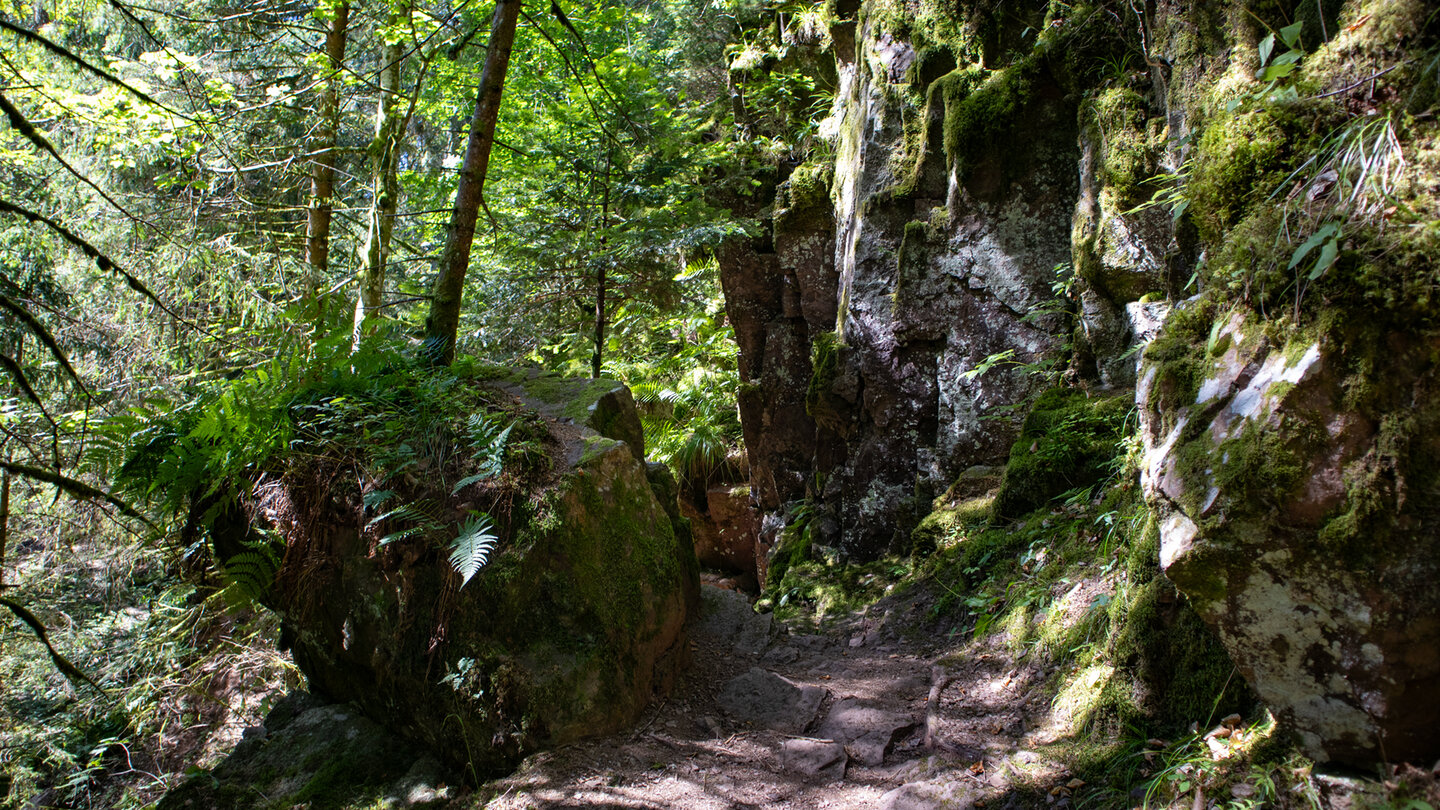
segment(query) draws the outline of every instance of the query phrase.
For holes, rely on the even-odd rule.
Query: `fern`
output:
[[[273,584],[278,568],[276,557],[273,551],[262,544],[254,544],[249,551],[242,552],[232,557],[224,563],[221,573],[226,585],[222,595],[228,605],[238,608],[264,597]]]
[[[461,588],[488,562],[489,557],[498,541],[498,537],[492,533],[494,527],[488,515],[478,513],[462,527],[461,534],[450,543],[450,555],[449,560],[454,570],[462,576]]]
[[[472,414],[467,421],[467,429],[470,445],[474,452],[474,458],[478,463],[480,471],[462,479],[454,485],[451,491],[452,496],[467,486],[497,476],[503,471],[504,461],[508,439],[517,422],[513,421],[502,429],[485,414]]]
[[[377,544],[377,548],[418,535],[428,533],[439,529],[441,524],[436,516],[434,504],[423,501],[414,501],[401,504],[370,519],[365,526],[366,530],[375,529],[387,520],[411,521],[415,525],[388,533],[380,538]],[[392,490],[383,490],[368,493],[362,498],[367,509],[378,506],[386,502],[396,494]]]

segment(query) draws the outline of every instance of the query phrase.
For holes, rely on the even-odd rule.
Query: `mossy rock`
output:
[[[452,492],[441,480],[415,481],[407,497],[436,513],[430,528],[381,540],[352,488],[315,486],[332,474],[300,458],[267,497],[274,510],[256,510],[289,545],[277,592],[296,660],[316,693],[337,701],[352,701],[375,721],[427,747],[471,776],[503,773],[538,748],[619,729],[636,719],[653,696],[664,693],[686,659],[683,625],[698,601],[698,563],[674,505],[675,489],[670,477],[634,458],[635,443],[605,438],[562,414],[596,415],[606,399],[623,406],[629,392],[611,381],[558,381],[529,371],[511,375],[492,374],[488,383],[536,399],[538,390],[589,393],[594,402],[544,402],[549,444],[560,455],[547,477],[524,482],[524,491],[491,493],[496,545],[478,574],[463,584],[447,559],[456,529],[487,494],[473,489]]]
[[[453,797],[440,763],[347,706],[328,705],[302,692],[285,697],[268,715],[262,728],[252,729],[228,757],[210,771],[195,774],[158,801],[158,810],[208,810],[219,807],[237,810],[287,810],[298,805],[321,810],[345,810],[374,807],[405,808],[442,805]]]
[[[997,517],[1013,519],[1044,505],[1057,496],[1071,490],[1093,486],[1115,472],[1120,440],[1126,419],[1133,407],[1133,399],[1129,393],[1093,396],[1082,390],[1057,388],[1043,394],[1036,402],[1025,422],[1019,438],[1013,446],[994,508]]]

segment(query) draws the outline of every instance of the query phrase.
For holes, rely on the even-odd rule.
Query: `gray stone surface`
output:
[[[802,733],[813,722],[826,693],[824,688],[798,685],[776,674],[754,666],[747,672],[729,681],[716,700],[721,707],[734,721],[792,734]]]
[[[932,780],[930,781],[908,783],[888,792],[882,796],[877,806],[877,810],[969,810],[975,806],[975,794],[965,786],[949,780]]]
[[[874,707],[856,698],[846,698],[835,703],[815,731],[815,736],[835,740],[845,745],[855,760],[867,766],[877,766],[882,763],[886,752],[896,738],[915,726],[916,720],[912,717],[893,714]]]
[[[1435,338],[1396,332],[1343,336],[1300,334],[1279,345],[1253,316],[1217,307],[1209,330],[1204,320],[1188,335],[1161,335],[1171,342],[1167,363],[1145,354],[1138,393],[1145,449],[1141,483],[1161,526],[1160,564],[1202,618],[1214,629],[1248,682],[1314,759],[1360,765],[1407,760],[1434,761],[1440,748],[1440,588],[1440,513],[1435,512],[1440,483],[1432,460],[1440,456],[1440,383],[1436,383]],[[1176,362],[1175,339],[1193,340],[1191,357]]]
[[[773,615],[768,613],[756,613],[748,596],[741,592],[704,585],[701,589],[701,605],[698,632],[712,638],[720,639],[732,645],[736,652],[757,656],[764,652],[769,645],[772,633]]]
[[[788,773],[799,775],[809,780],[825,782],[835,782],[843,780],[847,761],[847,754],[844,746],[837,742],[814,739],[791,739],[784,742],[781,747],[780,758],[782,770]]]

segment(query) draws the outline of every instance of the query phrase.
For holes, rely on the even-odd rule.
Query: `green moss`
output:
[[[836,332],[821,332],[815,336],[811,349],[811,377],[807,383],[805,401],[807,413],[820,425],[843,435],[847,424],[832,389],[840,370],[840,352],[842,345]]]
[[[795,582],[786,583],[787,576],[798,569],[801,564],[809,561],[812,543],[810,529],[806,521],[792,521],[780,534],[775,548],[771,555],[767,575],[767,592],[772,595],[781,594],[796,586]]]
[[[905,223],[901,244],[897,253],[897,265],[896,280],[893,293],[893,305],[897,318],[906,306],[908,297],[913,299],[923,291],[932,266],[929,243],[931,229],[928,222],[913,220]]]
[[[834,176],[833,167],[829,162],[805,163],[795,169],[786,183],[782,184],[777,193],[774,226],[777,233],[795,233],[807,231],[824,231],[834,228],[834,211],[830,196],[830,191]]]
[[[1171,734],[1192,723],[1251,709],[1255,701],[1218,639],[1165,577],[1158,576],[1139,586],[1135,596],[1127,603],[1116,603],[1111,620],[1120,630],[1113,639],[1110,655],[1117,665],[1126,668],[1144,688],[1132,692],[1133,702],[1116,700],[1107,709],[1111,721],[1126,722],[1144,718],[1157,729]]]
[[[994,501],[994,496],[982,496],[966,500],[954,506],[944,506],[936,508],[929,514],[925,516],[911,533],[911,553],[915,556],[925,556],[961,540],[969,533],[984,527],[991,519]]]
[[[776,616],[788,620],[812,620],[818,623],[835,616],[851,615],[899,588],[911,571],[907,562],[902,560],[884,560],[863,564],[850,564],[827,560],[806,559],[796,562],[786,569],[786,577],[777,581],[773,590],[767,588],[775,606]]]
[[[1010,141],[1019,118],[1032,94],[1032,84],[1039,71],[1039,60],[1031,59],[1009,68],[986,74],[975,67],[954,72],[935,84],[944,102],[943,142],[946,156],[955,174],[963,179],[969,176],[981,156]]]
[[[1223,115],[1206,126],[1197,146],[1186,193],[1190,203],[1189,213],[1206,243],[1220,244],[1248,206],[1265,199],[1284,178],[1284,158],[1287,154],[1291,138],[1274,113],[1269,108]]]
[[[612,451],[621,442],[601,436],[585,436],[583,450],[578,464],[583,467]]]
[[[1127,210],[1147,200],[1151,192],[1143,183],[1158,172],[1157,157],[1161,145],[1148,129],[1148,106],[1140,94],[1123,85],[1106,89],[1082,103],[1080,113],[1081,126],[1089,127],[1100,143],[1099,165],[1095,168],[1104,194],[1115,210]]]
[[[1083,391],[1072,389],[1052,389],[1037,400],[1012,450],[995,504],[996,516],[1014,518],[1043,505],[1065,491],[1094,485],[1116,470],[1121,432],[1132,407],[1132,399],[1127,395],[1091,398]]]
[[[1175,308],[1161,333],[1144,349],[1143,368],[1154,370],[1155,378],[1150,396],[1153,409],[1163,414],[1173,415],[1194,403],[1204,378],[1211,368],[1202,348],[1215,323],[1226,317],[1220,310],[1214,297],[1208,296]]]
[[[1208,433],[1203,433],[1184,443],[1177,451],[1177,470],[1186,482],[1186,509],[1193,516],[1205,511],[1201,502],[1213,487],[1218,488],[1224,501],[1223,508],[1212,510],[1233,519],[1245,515],[1266,514],[1288,499],[1293,489],[1301,483],[1305,469],[1303,448],[1298,447],[1292,430],[1285,435],[1248,420],[1239,434],[1222,442],[1218,447],[1212,446]]]

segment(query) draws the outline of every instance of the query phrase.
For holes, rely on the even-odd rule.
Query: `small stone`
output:
[[[835,782],[843,779],[848,758],[843,745],[834,741],[805,739],[792,739],[785,742],[781,749],[781,766],[783,770],[798,774],[808,779],[824,782]]]

